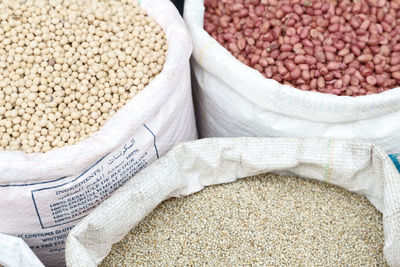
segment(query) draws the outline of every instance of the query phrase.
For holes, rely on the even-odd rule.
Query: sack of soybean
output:
[[[282,173],[317,180],[340,187],[363,196],[378,210],[382,213],[383,220],[384,244],[383,253],[389,266],[400,266],[400,175],[385,152],[378,146],[360,141],[328,139],[262,138],[240,137],[238,138],[208,138],[180,144],[167,153],[124,185],[73,228],[67,239],[66,250],[66,266],[97,266],[110,252],[112,245],[120,241],[137,225],[164,200],[188,196],[212,185],[230,183],[244,177],[267,173]],[[214,215],[204,216],[200,207],[182,222],[177,221],[170,213],[171,209],[178,209],[183,212],[189,211],[183,206],[171,205],[159,213],[160,219],[151,219],[138,236],[145,248],[135,243],[136,249],[130,249],[129,242],[135,242],[132,236],[123,244],[119,244],[116,248],[136,255],[147,263],[156,261],[171,264],[167,259],[174,258],[177,262],[186,257],[191,261],[205,250],[215,258],[223,254],[234,261],[245,246],[244,240],[237,250],[229,252],[224,250],[236,245],[228,241],[237,238],[225,223],[232,216],[236,221],[247,221],[246,213],[254,214],[258,208],[278,205],[275,210],[278,214],[286,208],[276,199],[266,203],[247,202],[244,198],[249,196],[242,190],[236,187],[237,202],[223,201],[223,193],[210,195],[202,203],[211,209],[218,204],[226,216],[216,216],[220,224],[208,225],[213,219]],[[204,226],[208,233],[213,233],[213,228],[221,234],[212,237],[227,240],[226,246],[202,248],[206,243],[203,234],[188,229],[193,229],[195,221]],[[253,226],[248,229],[250,246],[255,249],[261,245],[255,241],[255,233],[265,226]],[[289,236],[313,231],[315,227],[311,225],[306,230],[292,224]],[[320,199],[309,200],[310,203],[321,202],[333,207],[335,203],[328,202],[329,191],[320,195]],[[340,259],[343,255],[337,253],[328,245],[323,247],[324,252]],[[274,194],[275,190],[267,191],[257,190],[258,199],[268,199],[267,194]],[[156,223],[180,229],[169,230],[163,226],[160,232],[155,235],[152,229],[158,227]],[[345,219],[347,214],[345,209],[340,217],[346,221],[340,223],[350,228],[350,218]],[[276,251],[270,251],[270,256],[278,252],[278,258],[285,255],[276,246]],[[263,223],[281,215],[273,213],[272,217],[263,217]],[[293,207],[301,206],[301,199],[293,199]],[[324,207],[322,213],[327,214],[334,211],[330,207]],[[166,249],[159,253],[150,251],[159,247]],[[305,243],[299,243],[297,248],[303,252]],[[181,234],[178,241],[173,236],[178,230]],[[283,226],[285,219],[277,219],[278,225]],[[193,254],[186,254],[189,247],[194,247]],[[333,218],[326,223],[330,225],[340,218]],[[280,191],[278,195],[289,196],[289,192]],[[213,259],[201,257],[204,264]],[[124,256],[120,255],[117,259],[129,262]],[[363,229],[357,228],[358,235],[364,233]],[[169,246],[164,245],[171,239],[175,239]],[[254,187],[265,188],[261,182]],[[318,233],[314,233],[312,239],[317,240]],[[351,221],[355,224],[360,224],[360,220]],[[308,187],[308,192],[318,190]],[[335,233],[335,229],[330,228],[330,234]],[[355,204],[350,201],[344,201],[350,205]],[[375,258],[372,251],[369,257]],[[355,239],[356,244],[363,241]],[[268,235],[268,229],[262,233]],[[343,231],[338,236],[347,234]],[[256,257],[250,253],[249,258]],[[150,237],[151,231],[155,236]]]
[[[28,53],[43,54],[32,58],[16,55],[20,64],[31,64],[33,70],[42,71],[42,78],[26,69],[34,79],[26,84],[28,93],[26,110],[33,110],[33,113],[19,114],[18,109],[8,109],[25,103],[19,101],[5,104],[7,111],[2,109],[0,117],[1,138],[0,164],[0,232],[22,238],[46,266],[63,266],[65,241],[70,230],[95,207],[110,196],[113,192],[152,162],[168,151],[176,143],[197,139],[191,91],[189,58],[192,50],[192,43],[182,18],[169,0],[152,0],[132,1],[56,1],[41,0],[32,2],[5,1],[0,3],[1,17],[0,40],[3,40],[3,29],[9,29],[9,25],[44,26],[43,30],[31,29],[43,39],[51,39],[46,44],[33,39],[25,49]],[[18,82],[18,76],[25,80],[30,77],[14,73],[15,81],[8,78],[2,79],[5,74],[2,69],[0,76],[1,100],[12,101],[14,92],[13,85]],[[86,133],[90,133],[82,139],[84,131],[73,132],[74,127],[86,127],[90,122]],[[117,109],[101,117],[101,112],[115,108]],[[1,67],[8,63],[0,55]],[[25,10],[38,15],[39,21],[32,15],[28,15]],[[32,122],[22,123],[28,116]],[[54,48],[43,48],[52,44],[56,44]],[[22,128],[27,132],[12,132]],[[39,24],[41,18],[49,23]],[[50,102],[42,101],[41,95]],[[30,34],[27,40],[36,36]],[[59,36],[64,30],[65,37]],[[12,94],[4,96],[9,90]],[[59,101],[53,105],[50,101]],[[59,112],[51,113],[58,108]],[[67,127],[62,130],[56,127]]]
[[[300,90],[291,86],[280,83],[273,79],[266,78],[258,71],[244,64],[236,58],[204,29],[205,13],[204,3],[217,6],[209,18],[218,21],[215,16],[222,17],[220,21],[229,19],[236,11],[229,11],[229,6],[234,4],[247,10],[248,6],[259,5],[261,10],[271,2],[265,1],[249,1],[245,3],[217,1],[185,0],[184,17],[193,41],[193,54],[191,62],[193,73],[192,77],[193,89],[199,135],[203,137],[273,136],[348,138],[366,140],[380,145],[396,160],[400,151],[400,89],[396,88],[377,94],[352,97]],[[236,18],[244,28],[249,16]],[[285,17],[281,19],[283,26],[290,17],[290,13]],[[314,5],[309,1],[304,1],[305,5]],[[218,30],[217,26],[213,24],[214,29]],[[231,17],[230,23],[235,23]],[[272,1],[276,4],[281,1]],[[292,12],[293,17],[298,15]]]

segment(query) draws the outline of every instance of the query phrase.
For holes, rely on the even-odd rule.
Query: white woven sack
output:
[[[141,5],[162,27],[166,34],[169,47],[165,64],[161,73],[142,91],[117,112],[100,130],[87,139],[75,145],[67,146],[44,153],[25,154],[21,152],[0,152],[0,232],[22,237],[38,256],[46,266],[62,266],[64,262],[64,249],[66,237],[71,228],[93,208],[106,198],[116,189],[149,163],[161,156],[175,144],[197,138],[191,92],[189,58],[193,47],[184,22],[171,2],[167,0],[142,0]]]
[[[3,234],[0,233],[0,265],[6,267],[23,267],[27,266],[34,267],[45,267],[36,256],[25,242],[20,238]]]
[[[286,172],[299,176],[325,181],[366,196],[376,208],[382,212],[385,239],[384,252],[386,259],[391,266],[400,266],[400,176],[385,152],[377,146],[359,141],[327,139],[253,138],[244,137],[240,138],[222,138],[206,139],[180,144],[128,182],[84,219],[71,231],[66,243],[66,258],[67,266],[97,266],[109,252],[113,244],[119,241],[150,212],[162,201],[171,197],[182,197],[198,191],[209,185],[232,182],[239,178],[270,172]]]
[[[203,29],[204,11],[204,5],[203,0],[185,0],[184,18],[193,41],[193,55],[191,63],[194,74],[192,78],[199,133],[202,137],[270,136],[313,137],[350,138],[367,140],[382,146],[390,154],[400,153],[400,87],[380,94],[357,97],[338,96],[299,90],[292,87],[280,84],[274,80],[265,78],[256,70],[249,67],[242,63],[233,56]]]

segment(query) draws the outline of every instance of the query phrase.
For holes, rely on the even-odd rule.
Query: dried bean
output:
[[[303,90],[315,90],[321,92],[342,95],[359,95],[381,92],[399,85],[400,79],[400,4],[394,1],[378,0],[341,1],[333,3],[328,3],[321,0],[310,1],[302,0],[251,0],[243,2],[238,0],[210,0],[205,2],[204,29],[242,62],[260,71],[265,77],[288,83]]]

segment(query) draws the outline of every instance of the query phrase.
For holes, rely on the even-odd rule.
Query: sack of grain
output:
[[[77,77],[84,79],[93,72],[98,75],[88,80],[93,81],[105,79],[102,63],[115,70],[109,70],[110,79],[105,85],[107,91],[116,81],[125,82],[133,74],[133,85],[138,85],[137,90],[143,89],[116,112],[101,129],[76,144],[53,149],[45,153],[33,153],[30,143],[34,145],[38,138],[22,141],[21,149],[26,149],[27,154],[20,151],[0,151],[0,232],[20,237],[27,243],[46,266],[62,266],[64,262],[64,247],[68,232],[91,210],[134,175],[167,151],[175,144],[197,138],[191,93],[189,59],[192,48],[191,41],[182,18],[169,0],[139,0],[142,9],[160,25],[165,34],[168,47],[164,64],[164,56],[147,58],[146,52],[157,47],[163,49],[155,40],[142,40],[153,29],[159,27],[153,22],[143,28],[143,23],[147,21],[144,17],[134,25],[127,25],[123,17],[111,16],[111,12],[125,13],[118,5],[132,3],[128,1],[92,1],[86,2],[41,0],[33,3],[43,7],[29,10],[48,10],[50,16],[54,16],[51,22],[57,26],[49,27],[50,31],[57,31],[65,23],[64,29],[72,36],[65,40],[61,38],[60,42],[67,42],[64,47],[76,46],[81,41],[82,47],[77,46],[72,61],[82,60],[91,64],[99,59],[105,61],[86,71],[84,63],[70,67],[77,71],[84,70]],[[16,16],[25,10],[19,6],[33,4],[32,2],[17,3],[14,1],[4,1],[1,5],[10,5],[9,10],[13,9],[16,15],[1,12],[2,24],[28,22],[35,20],[33,16],[7,17]],[[86,29],[65,29],[76,22],[83,23],[87,21],[74,14],[80,12],[78,4],[92,5],[96,3],[103,5],[115,5],[111,10],[86,10],[83,16],[94,23]],[[139,87],[149,72],[161,70],[154,67],[158,63],[163,63],[162,70],[144,89]],[[1,129],[0,140],[6,144],[11,140],[10,145],[0,150],[16,150],[17,140],[12,140],[14,133],[6,137]],[[53,144],[58,147],[69,142],[67,132],[55,135]],[[123,88],[114,86],[117,91],[105,93],[113,95],[110,106],[119,106],[122,102],[121,98],[115,98]],[[69,5],[71,12],[65,14],[71,21],[58,21],[60,15],[54,14],[62,11],[65,5]],[[102,86],[101,81],[98,88],[81,87],[81,97],[86,93],[98,93]],[[1,128],[10,121],[3,116],[13,115],[11,110],[0,114]],[[60,58],[49,60],[46,71],[56,69]],[[107,16],[120,25],[111,27],[103,20]],[[103,106],[86,99],[95,110],[102,110]],[[146,15],[132,1],[136,15]],[[98,34],[99,37],[90,36],[92,43],[83,41],[90,34]],[[147,48],[143,49],[139,46],[129,47],[136,42],[140,42]],[[89,54],[88,46],[102,55]],[[34,149],[49,149],[48,145],[35,146]],[[135,38],[124,44],[118,43],[125,38]],[[110,55],[110,50],[120,48],[118,54]],[[10,97],[1,94],[1,101],[9,101]],[[52,32],[42,38],[52,38],[57,35]],[[86,57],[74,58],[80,53],[88,53]],[[60,56],[62,45],[54,48]],[[98,113],[94,112],[89,119],[97,118]],[[68,102],[74,103],[70,98],[63,107],[69,107]],[[35,127],[45,126],[46,121],[42,126],[39,121]],[[31,46],[39,45],[33,39]],[[68,54],[62,60],[69,62]],[[73,31],[82,36],[73,36]],[[118,62],[126,67],[117,67]],[[125,31],[133,31],[128,36]],[[104,42],[112,42],[106,47]],[[108,49],[108,54],[100,49]],[[37,92],[31,92],[34,98]],[[50,96],[49,101],[56,99]],[[17,119],[11,123],[22,121]],[[8,77],[5,81],[12,82]],[[69,120],[64,123],[69,126]],[[0,34],[2,40],[3,30]],[[52,119],[49,114],[48,121]]]
[[[385,242],[383,252],[390,266],[399,266],[400,262],[400,200],[400,176],[390,159],[382,149],[372,144],[356,141],[329,139],[243,138],[206,139],[180,144],[128,182],[84,219],[71,231],[66,243],[66,258],[67,266],[96,266],[109,254],[112,244],[118,242],[151,211],[164,200],[173,197],[183,197],[197,192],[210,185],[228,183],[247,176],[270,172],[283,172],[326,182],[365,196],[382,213]],[[164,255],[157,255],[161,260]],[[252,208],[252,204],[244,209]],[[170,237],[162,236],[163,240]]]
[[[393,154],[393,158],[398,158],[395,154],[400,152],[400,89],[396,88],[377,94],[353,97],[333,95],[296,89],[288,85],[283,85],[272,79],[267,79],[258,71],[243,64],[204,30],[204,15],[205,9],[203,0],[185,0],[184,18],[192,38],[194,47],[191,63],[193,71],[192,80],[199,134],[203,137],[271,136],[306,137],[350,138],[366,140],[382,146],[389,154]],[[225,5],[236,3],[235,1],[207,1],[211,3]],[[252,5],[261,1],[247,1]],[[263,5],[269,1],[262,1]],[[311,5],[312,1],[305,1]]]

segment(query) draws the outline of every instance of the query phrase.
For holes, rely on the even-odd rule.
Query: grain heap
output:
[[[165,35],[160,26],[139,7],[136,1],[116,0],[105,1],[55,0],[31,0],[23,1],[5,0],[0,3],[0,150],[19,150],[27,153],[38,152],[46,152],[54,148],[75,144],[98,130],[119,109],[147,85],[162,69],[166,56],[167,45]]]
[[[234,183],[209,187],[198,193],[182,199],[170,199],[162,204],[150,214],[119,243],[114,245],[110,254],[103,262],[101,266],[142,265],[186,265],[233,266],[255,264],[282,266],[386,266],[382,251],[383,245],[383,230],[381,214],[363,197],[334,186],[319,182],[291,177],[282,177],[268,174],[240,180]]]

